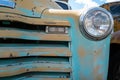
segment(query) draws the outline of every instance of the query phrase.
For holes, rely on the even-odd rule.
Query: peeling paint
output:
[[[67,57],[71,56],[71,52],[67,49],[63,48],[64,49],[60,48],[62,49],[58,48],[14,48],[16,47],[10,48],[2,48],[1,46],[0,51],[0,56],[1,58],[5,58],[9,57],[10,54],[10,58],[12,54],[12,57],[17,57],[28,56],[69,56]],[[29,55],[28,54],[29,52]]]
[[[85,58],[83,57],[87,56],[85,51],[84,48],[80,47],[78,50],[79,55],[81,58]]]
[[[37,44],[33,42],[30,43],[32,44],[26,44],[24,41],[21,45],[21,43],[11,43],[7,44],[3,43],[0,44],[0,77],[3,77],[9,79],[9,77],[12,79],[18,80],[22,79],[23,80],[72,80],[106,80],[107,78],[108,65],[109,55],[110,35],[104,39],[100,41],[94,41],[89,39],[85,37],[84,33],[81,32],[81,25],[79,24],[79,20],[81,12],[80,11],[68,10],[55,10],[57,9],[61,9],[56,3],[51,0],[11,0],[17,3],[15,9],[12,9],[4,7],[0,7],[0,20],[16,21],[28,24],[37,25],[56,26],[68,27],[69,29],[68,33],[66,34],[51,34],[43,32],[44,33],[42,33],[35,31],[34,32],[26,30],[14,29],[12,28],[8,30],[5,28],[0,29],[0,38],[6,39],[9,38],[16,39],[14,40],[20,39],[30,41],[50,41],[67,42],[68,46],[67,47],[63,46],[58,46],[54,44],[45,45],[41,45],[41,43]],[[34,75],[26,76],[24,74],[30,74],[31,72],[35,73],[37,72],[41,72],[42,74],[47,73],[47,77],[43,75],[39,77],[39,79],[33,76]],[[52,78],[48,75],[50,74],[55,77],[55,78]],[[59,75],[62,74],[63,76],[56,77],[57,76],[55,75]],[[38,59],[33,59],[38,56]],[[43,57],[46,59],[41,59],[41,57]],[[19,77],[17,76],[24,76],[26,77]],[[50,8],[56,8],[54,9],[48,9]],[[66,72],[68,76],[65,75]],[[54,58],[53,60],[50,58]],[[52,74],[52,73],[56,73],[56,74]],[[25,4],[28,3],[29,1],[29,4]],[[28,27],[29,29],[29,26],[25,26]]]

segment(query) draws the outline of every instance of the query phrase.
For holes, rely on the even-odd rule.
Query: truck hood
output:
[[[54,1],[50,0],[0,0],[0,13],[4,13],[8,14],[6,13],[15,14],[31,17],[41,17],[42,12],[46,9],[51,8],[56,9],[60,9],[60,8]]]

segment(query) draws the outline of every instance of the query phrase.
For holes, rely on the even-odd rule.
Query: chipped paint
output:
[[[71,42],[72,54],[73,54],[72,59],[73,59],[72,61],[73,69],[72,67],[73,71],[73,79],[76,80],[84,80],[82,79],[87,80],[106,80],[107,78],[108,63],[109,53],[109,46],[110,40],[109,36],[108,38],[101,41],[99,41],[95,42],[87,39],[82,35],[81,34],[77,28],[78,25],[73,25],[75,24],[79,24],[75,22],[74,21],[72,18],[69,18],[70,23],[72,23],[71,26],[72,24],[71,29],[72,27],[71,32],[72,40],[71,38],[72,44]],[[97,65],[102,66],[96,69],[96,66],[99,66]],[[74,36],[74,35],[78,35],[79,36]],[[77,39],[77,43],[76,41]],[[102,73],[102,77],[101,75]]]
[[[33,46],[33,48],[29,48],[31,47],[24,48],[20,47],[21,48],[17,47],[19,48],[13,47],[9,48],[11,47],[6,48],[8,47],[4,48],[0,47],[0,58],[6,58],[9,57],[7,58],[11,57],[10,55],[12,55],[12,58],[13,57],[17,57],[30,56],[67,56],[65,57],[69,56],[68,57],[72,56],[70,51],[66,48],[38,48],[40,47],[36,48]]]
[[[31,76],[33,77],[28,77],[18,78],[14,80],[22,80],[20,79],[25,80],[72,80],[70,79],[66,78],[68,79],[64,78],[42,78]],[[14,79],[13,77],[12,79]],[[4,78],[4,80],[5,80],[5,79]]]
[[[85,58],[83,57],[87,56],[85,51],[84,48],[80,47],[78,50],[79,55],[81,58]]]
[[[8,8],[4,7],[5,8],[1,7],[0,8],[0,12],[12,13],[26,16],[33,17],[39,17],[39,19],[43,10],[49,7],[51,8],[60,9],[60,7],[56,4],[55,3],[56,2],[51,1],[53,2],[49,1],[45,2],[47,1],[37,0],[33,1],[35,0],[11,0],[16,3],[16,7],[13,9]],[[39,3],[40,4],[35,4],[35,3]],[[25,4],[28,3],[29,2],[29,4]],[[55,4],[53,5],[52,6],[53,3]]]
[[[70,41],[70,39],[68,35],[66,34],[40,34],[40,32],[34,32],[19,30],[0,30],[0,35],[1,33],[0,37],[3,38],[16,38],[21,39],[34,40],[44,40],[57,41]]]
[[[42,72],[42,75],[45,71],[46,72],[48,76],[43,76],[43,75],[39,77],[39,80],[92,80],[106,80],[107,78],[108,67],[109,53],[110,35],[104,39],[100,41],[94,41],[90,40],[83,35],[80,30],[81,27],[79,23],[79,20],[81,12],[80,11],[68,10],[60,10],[59,6],[54,2],[51,0],[11,0],[17,3],[15,9],[12,9],[4,7],[0,7],[0,20],[6,20],[22,22],[28,24],[40,25],[63,26],[63,27],[68,26],[69,30],[68,34],[51,34],[43,32],[44,33],[40,33],[36,31],[32,32],[27,30],[14,29],[12,28],[8,30],[4,29],[6,28],[0,30],[0,38],[7,39],[7,38],[27,40],[36,41],[53,41],[66,42],[71,45],[64,47],[66,46],[59,46],[52,44],[48,46],[49,45],[41,45],[41,43],[38,44],[32,43],[32,45],[28,44],[27,47],[25,42],[17,44],[13,42],[14,43],[7,44],[1,43],[0,46],[0,60],[1,58],[0,67],[0,77],[3,77],[8,79],[8,77],[16,77],[11,79],[15,79],[30,80],[38,79],[38,78],[31,76],[33,77],[24,77],[20,78],[17,76],[26,76],[23,74],[27,73],[30,74],[30,72]],[[54,76],[56,75],[51,73],[59,73],[57,74],[58,76],[61,72],[65,77],[53,78],[49,77],[49,74],[53,74],[51,75]],[[41,61],[41,59],[37,61],[32,60],[36,57],[41,57],[41,56],[46,58]],[[52,60],[49,58],[55,58],[54,60],[50,61],[48,60]],[[68,77],[64,74],[66,73],[69,75]],[[67,58],[67,61],[63,60]],[[6,61],[6,59],[8,60],[10,61]],[[17,59],[21,59],[20,61]],[[59,58],[59,62],[57,61]],[[28,3],[29,1],[29,4],[25,4]],[[53,9],[50,8],[55,8]],[[30,26],[25,26],[28,27]],[[23,59],[24,56],[24,61]],[[30,59],[29,61],[27,60]],[[47,61],[45,60],[48,59]]]
[[[1,17],[0,15],[0,20],[6,20],[17,21],[26,23],[30,24],[41,25],[50,25],[55,26],[53,25],[58,26],[70,26],[69,22],[65,20],[64,21],[62,20],[48,19],[47,20],[45,19],[33,18],[25,16],[12,14],[8,13],[0,13]],[[34,19],[34,23],[33,21]]]
[[[32,62],[34,63],[31,62],[29,63],[23,63],[19,64],[19,63],[11,65],[12,66],[8,66],[4,65],[0,66],[0,77],[9,76],[17,75],[22,73],[35,71],[44,72],[71,72],[71,69],[69,64],[58,64],[44,63],[40,63]]]

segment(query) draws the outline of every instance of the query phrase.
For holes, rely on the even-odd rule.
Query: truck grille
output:
[[[72,71],[71,68],[71,60],[70,43],[70,39],[69,34],[49,34],[45,32],[45,29],[47,25],[32,25],[24,23],[11,21],[12,22],[6,21],[0,21],[0,63],[0,78],[1,80],[6,79],[18,79],[23,80],[31,78],[35,79],[50,80],[69,80]]]

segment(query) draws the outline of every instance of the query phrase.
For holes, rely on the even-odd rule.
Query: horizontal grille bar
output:
[[[28,72],[71,72],[71,69],[69,64],[60,64],[46,63],[31,63],[33,62],[30,63],[26,64],[28,63],[22,64],[22,63],[17,65],[11,66],[5,66],[3,64],[1,68],[0,66],[0,77],[9,76],[16,75]]]
[[[54,72],[27,72],[29,73],[24,73],[19,75],[7,77],[4,77],[0,78],[2,80],[9,80],[7,79],[12,80],[30,80],[28,79],[32,80],[30,79],[35,80],[70,80],[70,73],[56,72],[58,73]]]
[[[32,40],[41,40],[54,41],[70,41],[70,37],[66,34],[41,34],[38,32],[28,32],[30,31],[26,32],[28,31],[13,30],[0,30],[0,38],[5,38],[3,39],[7,38],[11,38],[15,39],[15,38],[19,39]]]
[[[70,57],[71,55],[71,53],[68,48],[59,48],[61,47],[57,48],[47,48],[33,47],[0,47],[0,58],[10,58],[17,57],[32,56],[57,56],[61,57],[59,56],[63,57],[62,56],[66,57]]]
[[[3,12],[3,14],[1,11],[0,16],[0,20],[8,20],[21,22],[29,24],[40,25],[53,25],[66,26],[70,26],[70,23],[68,21],[58,20],[55,19],[55,20],[52,19],[51,21],[49,18],[49,20],[37,18],[32,18],[20,15],[7,13],[7,14]],[[3,8],[3,10],[4,10],[4,9]],[[12,11],[12,13],[13,13],[13,12]],[[34,21],[34,22],[33,23],[33,21]]]
[[[12,76],[17,75],[18,75],[29,72],[61,72],[70,73],[71,71],[71,66],[69,60],[69,58],[61,57],[26,57],[22,58],[14,58],[10,59],[8,58],[4,59],[0,59],[0,77]]]

